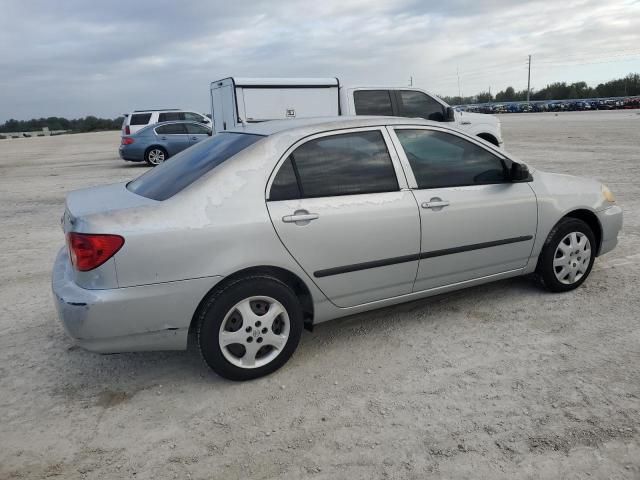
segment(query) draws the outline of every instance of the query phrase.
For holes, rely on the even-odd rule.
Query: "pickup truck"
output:
[[[337,78],[249,78],[229,77],[210,83],[211,111],[214,132],[221,132],[244,124],[278,119],[339,116],[344,115],[377,115],[421,118],[441,122],[448,122],[499,147],[503,146],[500,121],[492,115],[458,111],[436,96],[418,88],[410,87],[349,87],[341,85]]]

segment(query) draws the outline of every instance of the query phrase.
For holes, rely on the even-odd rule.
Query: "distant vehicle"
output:
[[[130,135],[149,125],[170,121],[189,121],[196,122],[211,126],[211,119],[205,115],[191,111],[176,109],[156,109],[154,110],[137,110],[125,115],[122,127],[122,135]]]
[[[597,109],[602,110],[611,110],[616,108],[616,104],[615,101],[611,100],[600,100],[597,105]]]
[[[245,78],[231,77],[212,82],[210,87],[212,115],[215,133],[225,131],[242,125],[270,120],[335,116],[366,115],[420,118],[445,123],[460,128],[497,146],[503,146],[500,121],[496,117],[455,110],[440,98],[420,89],[412,87],[349,87],[341,85],[337,78]]]
[[[208,125],[194,122],[180,121],[182,122],[166,122],[148,126],[131,135],[123,136],[119,150],[120,157],[127,161],[140,162],[145,161],[150,165],[155,166],[165,161],[172,156],[201,141],[211,136],[212,132]]]
[[[589,102],[583,101],[578,101],[576,102],[575,103],[575,110],[582,111],[587,110],[591,110],[591,105]]]
[[[100,352],[185,349],[191,330],[206,363],[224,378],[243,380],[264,376],[284,365],[297,347],[304,326],[501,279],[536,273],[548,291],[565,293],[578,287],[589,277],[595,258],[615,248],[623,214],[610,191],[598,181],[529,169],[498,148],[463,131],[436,122],[414,119],[369,116],[262,122],[219,133],[134,180],[72,192],[67,196],[62,225],[69,245],[59,250],[51,278],[57,312],[69,335],[83,348]],[[584,296],[599,288],[607,271],[601,269],[598,280]],[[511,293],[521,295],[521,286]]]

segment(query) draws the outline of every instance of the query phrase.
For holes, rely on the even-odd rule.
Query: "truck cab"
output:
[[[497,146],[502,147],[503,143],[500,123],[496,116],[459,111],[450,106],[440,98],[421,89],[412,87],[342,87],[340,92],[344,115],[379,115],[418,118],[441,122],[449,122],[460,128]]]
[[[458,111],[436,96],[418,88],[410,87],[350,87],[341,85],[337,78],[250,78],[231,77],[211,82],[211,105],[214,132],[221,132],[244,124],[278,119],[339,116],[344,115],[377,115],[427,119],[433,121],[448,122],[499,147],[503,145],[499,120],[492,115]]]

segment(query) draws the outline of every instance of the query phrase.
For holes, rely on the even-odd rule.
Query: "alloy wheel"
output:
[[[165,152],[159,149],[153,149],[148,153],[148,157],[149,161],[152,165],[159,165],[159,164],[164,162],[165,160]]]
[[[241,301],[229,310],[221,324],[218,338],[221,351],[226,360],[238,367],[248,369],[261,367],[270,363],[281,353],[288,341],[290,330],[290,321],[286,310],[282,304],[273,298],[265,296],[252,296]]]

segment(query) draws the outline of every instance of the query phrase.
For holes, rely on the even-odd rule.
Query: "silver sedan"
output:
[[[327,320],[518,275],[533,274],[550,292],[565,292],[578,287],[587,279],[596,257],[615,248],[623,214],[607,187],[594,180],[533,170],[487,142],[436,122],[382,117],[335,118],[266,122],[219,134],[188,149],[132,181],[71,192],[67,197],[63,226],[68,245],[58,253],[53,272],[53,289],[57,311],[69,335],[81,346],[92,351],[111,352],[186,348],[188,333],[193,332],[207,365],[226,378],[241,380],[263,376],[282,366],[295,351],[303,329]]]

